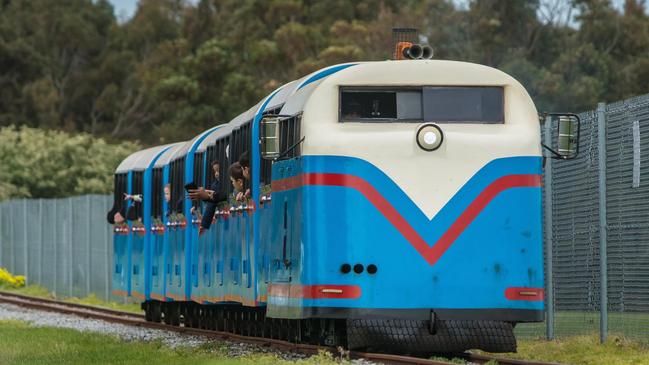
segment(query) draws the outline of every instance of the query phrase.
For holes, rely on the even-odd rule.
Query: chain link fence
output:
[[[607,105],[601,104],[598,109],[581,113],[580,151],[578,158],[568,161],[546,160],[545,168],[551,179],[544,189],[544,204],[552,212],[550,229],[546,229],[546,270],[553,289],[548,292],[546,323],[517,325],[517,334],[523,338],[557,337],[608,332],[649,342],[649,151],[649,99],[649,94]],[[82,196],[67,199],[45,200],[17,200],[0,203],[0,265],[17,274],[25,274],[29,283],[40,284],[62,296],[84,296],[92,292],[104,299],[111,299],[110,284],[113,250],[111,228],[105,221],[105,215],[112,203],[110,196]],[[600,161],[600,144],[605,146],[604,160]],[[606,216],[600,216],[600,204],[605,204]],[[605,294],[601,292],[602,278],[606,279]],[[598,125],[603,125],[605,134],[600,136]],[[605,247],[605,254],[601,255],[601,247]]]
[[[609,334],[620,335],[649,343],[649,152],[649,94],[605,105],[601,103],[597,109],[581,113],[580,151],[578,158],[568,161],[546,160],[545,173],[551,175],[551,185],[544,187],[544,203],[552,213],[550,230],[546,229],[546,270],[552,286],[547,303],[546,323],[519,325],[516,332],[523,337],[558,337],[599,333],[602,339]],[[552,130],[552,138],[556,138],[556,130]],[[547,247],[551,241],[551,252]]]

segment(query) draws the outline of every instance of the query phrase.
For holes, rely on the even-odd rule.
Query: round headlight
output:
[[[444,139],[442,131],[437,125],[433,124],[423,124],[418,130],[416,136],[417,143],[422,150],[430,151],[434,151],[440,147]]]

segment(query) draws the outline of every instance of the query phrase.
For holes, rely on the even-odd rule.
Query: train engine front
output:
[[[345,329],[331,336],[346,336],[346,344],[353,349],[393,350],[414,353],[450,352],[476,348],[497,352],[515,351],[514,324],[544,320],[541,184],[542,164],[539,121],[536,108],[525,89],[513,78],[497,69],[470,63],[433,60],[411,60],[349,64],[332,71],[323,79],[304,82],[287,101],[281,113],[292,117],[265,118],[262,124],[262,150],[273,157],[273,123],[291,118],[299,120],[299,137],[279,144],[300,152],[283,153],[273,164],[272,198],[276,231],[272,239],[277,265],[268,288],[268,317],[337,320]]]

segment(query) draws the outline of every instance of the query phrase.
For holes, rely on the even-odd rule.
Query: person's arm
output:
[[[211,202],[207,202],[205,210],[201,221],[201,227],[206,230],[210,228],[216,209],[216,204]]]
[[[215,204],[225,201],[229,200],[228,199],[227,193],[226,193],[219,191],[213,191],[210,196],[209,200],[208,201]]]
[[[207,201],[209,200],[211,191],[210,190],[206,190],[202,187],[200,187],[196,189],[192,189],[188,190],[189,194],[189,198],[193,201],[201,201],[199,200]]]

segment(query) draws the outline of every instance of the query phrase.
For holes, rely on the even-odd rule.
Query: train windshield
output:
[[[427,86],[426,87],[389,89],[367,87],[363,88],[342,88],[340,96],[340,122],[368,122],[372,123],[417,122],[458,123],[504,123],[504,99],[502,87],[481,87]]]

